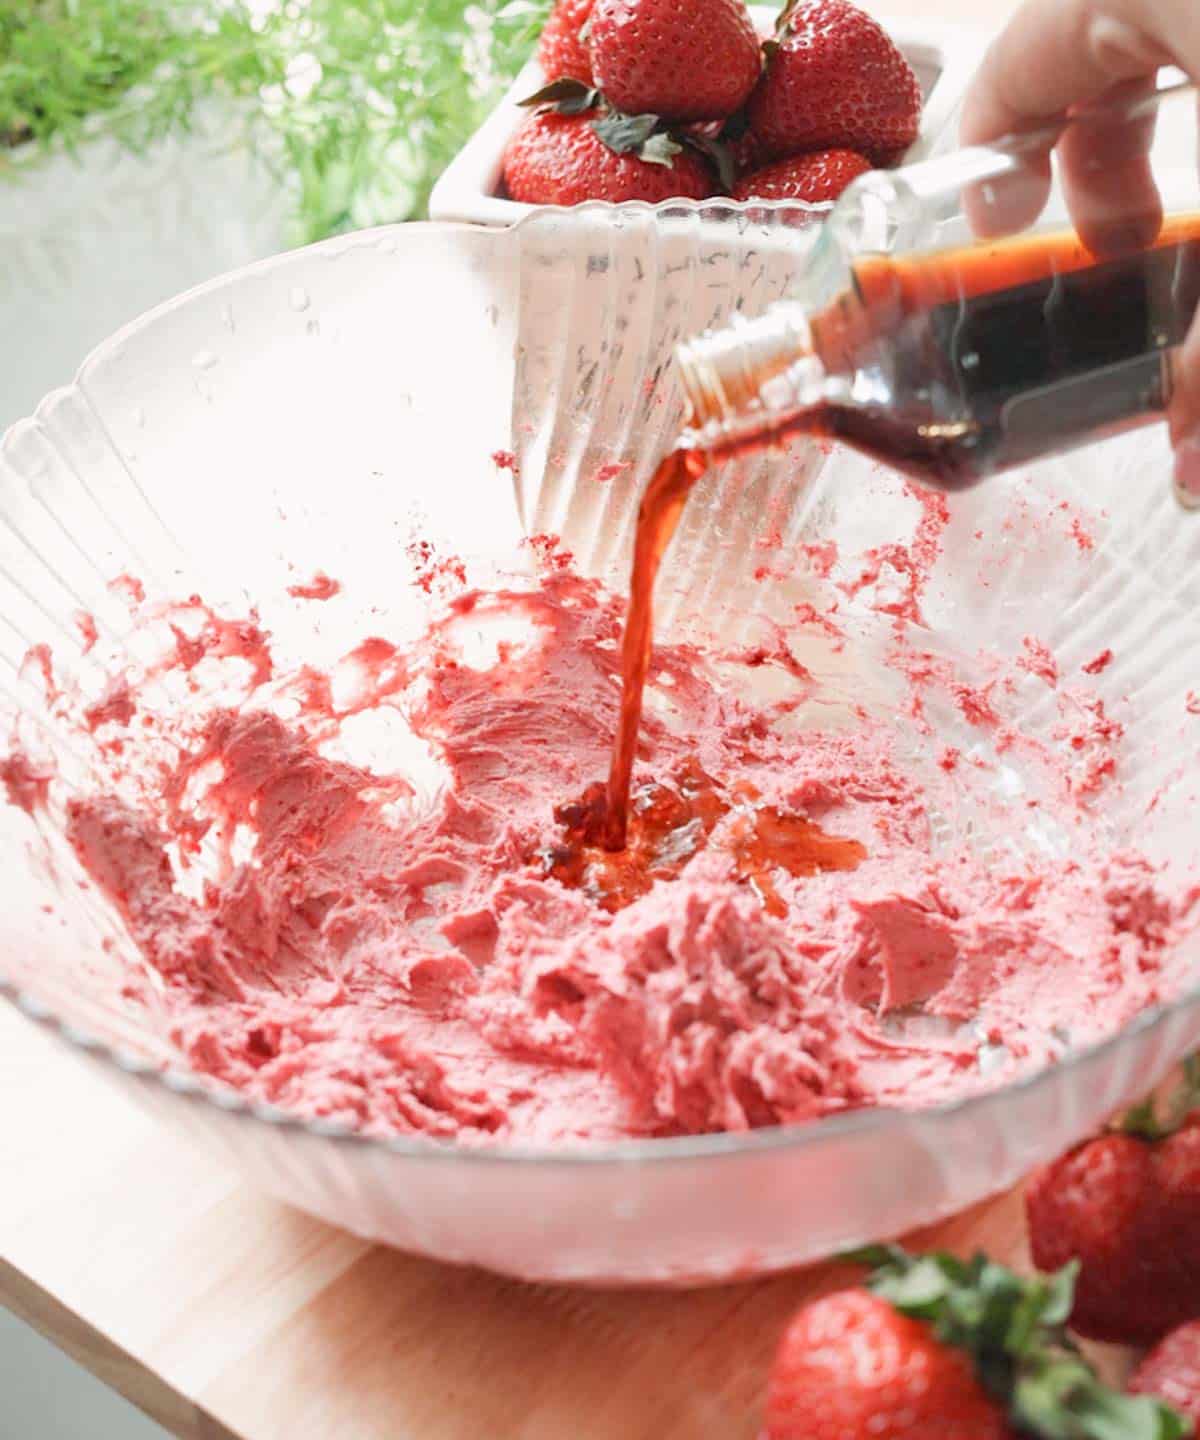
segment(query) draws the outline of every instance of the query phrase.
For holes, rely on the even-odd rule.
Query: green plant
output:
[[[361,225],[410,218],[423,214],[433,180],[506,87],[529,52],[550,5],[547,0],[204,0],[180,6],[167,0],[32,0],[17,12],[0,7],[0,174],[5,143],[73,147],[85,136],[102,131],[135,150],[191,124],[200,105],[217,96],[240,102],[248,134],[294,193],[297,239],[307,241]]]

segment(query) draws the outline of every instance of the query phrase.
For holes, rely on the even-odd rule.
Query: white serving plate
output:
[[[537,208],[498,196],[505,145],[525,114],[518,103],[541,87],[545,78],[536,60],[529,61],[507,94],[444,172],[430,196],[430,219],[496,226],[514,224]],[[925,102],[919,136],[907,154],[909,160],[927,158],[953,145],[958,105],[983,46],[984,35],[974,27],[922,22],[885,25],[921,81]],[[776,12],[769,6],[751,6],[751,12],[761,33],[770,31]]]

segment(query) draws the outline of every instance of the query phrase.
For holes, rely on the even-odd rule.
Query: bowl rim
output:
[[[0,971],[0,998],[63,1044],[151,1088],[177,1096],[197,1106],[282,1131],[438,1164],[476,1162],[491,1167],[565,1166],[590,1168],[610,1164],[674,1164],[702,1158],[727,1159],[802,1148],[832,1139],[864,1137],[891,1125],[934,1124],[1049,1086],[1066,1073],[1092,1063],[1200,1004],[1200,980],[1169,1002],[1147,1008],[1114,1033],[1002,1084],[922,1108],[878,1106],[849,1110],[809,1121],[743,1131],[546,1145],[501,1141],[471,1144],[419,1135],[370,1135],[345,1123],[315,1118],[253,1100],[194,1071],[156,1063],[124,1045],[107,1041],[63,1015]],[[375,247],[413,233],[466,234],[497,244],[547,215],[583,214],[611,220],[632,210],[664,219],[672,212],[695,214],[716,210],[744,216],[746,206],[721,198],[704,201],[668,200],[657,204],[593,202],[565,211],[557,207],[537,207],[514,226],[500,231],[462,222],[411,222],[369,228],[275,255],[221,274],[168,299],[126,323],[87,354],[71,383],[48,392],[32,414],[0,431],[0,458],[23,431],[40,428],[49,406],[80,389],[90,369],[138,333],[195,300],[251,275],[270,272],[318,255],[334,257],[356,248]],[[811,208],[788,201],[766,202],[772,210]]]

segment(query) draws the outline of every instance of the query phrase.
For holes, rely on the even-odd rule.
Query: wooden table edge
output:
[[[180,1440],[244,1440],[203,1407],[168,1384],[166,1380],[5,1259],[0,1256],[0,1303],[110,1389],[116,1392]]]

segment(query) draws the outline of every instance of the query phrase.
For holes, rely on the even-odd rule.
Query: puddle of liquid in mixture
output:
[[[719,849],[733,857],[735,878],[755,890],[767,912],[782,918],[787,909],[772,876],[779,868],[798,878],[832,870],[854,870],[866,856],[865,846],[855,840],[826,834],[812,821],[759,804],[759,793],[746,784],[727,792],[692,760],[682,765],[667,783],[652,780],[630,794],[623,849],[611,850],[606,843],[607,793],[603,784],[592,785],[580,800],[557,806],[554,815],[564,832],[562,841],[539,855],[545,874],[588,894],[606,911],[616,912],[648,892],[656,881],[676,878],[694,855],[707,846],[719,821],[732,814],[731,822],[722,831]]]

